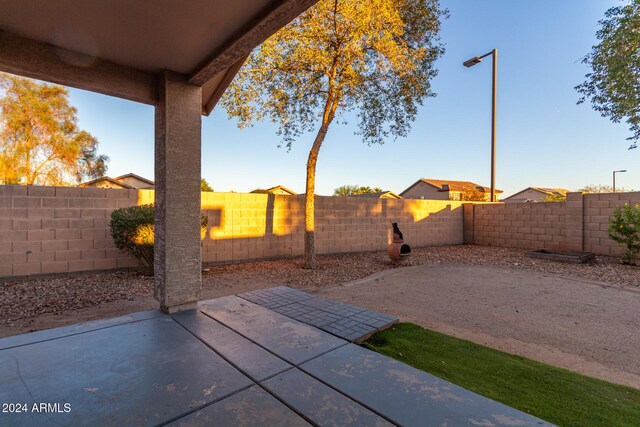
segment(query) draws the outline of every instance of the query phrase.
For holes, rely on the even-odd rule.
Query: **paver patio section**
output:
[[[185,311],[172,316],[153,311],[24,335],[0,339],[0,402],[26,405],[26,412],[0,413],[0,424],[12,426],[63,425],[214,425],[226,426],[249,425],[261,426],[314,425],[541,425],[545,422],[344,340],[317,328],[236,296],[202,302],[197,310]],[[315,301],[330,308],[331,302],[322,298]],[[43,403],[48,404],[41,413],[34,410]],[[276,288],[275,293],[286,293],[286,289]]]
[[[311,325],[351,342],[360,342],[377,332],[398,322],[398,318],[379,313],[352,305],[331,300],[284,286],[274,287],[275,288],[262,289],[237,295],[242,298],[304,323]]]

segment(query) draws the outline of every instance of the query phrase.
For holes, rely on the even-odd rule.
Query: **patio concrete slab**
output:
[[[107,328],[116,325],[150,319],[164,316],[160,310],[149,310],[106,319],[96,320],[63,327],[40,331],[7,337],[0,340],[0,350],[43,341],[46,341],[58,338],[92,331]]]
[[[347,344],[347,342],[318,329],[235,296],[230,296],[200,303],[200,311],[234,330],[240,334],[293,365],[297,365],[339,347]]]
[[[304,323],[314,326],[340,338],[353,342],[361,342],[378,331],[384,329],[398,322],[398,318],[351,305],[312,295],[302,291],[282,286],[258,290],[237,295],[242,298]]]
[[[28,404],[28,418],[19,413],[2,413],[2,425],[148,425],[157,424],[253,385],[251,381],[168,317],[162,317],[130,323],[16,347],[0,351],[0,402],[24,402]],[[59,403],[64,412],[64,404],[69,404],[69,411],[60,413],[35,413],[32,409],[34,403]]]
[[[173,315],[174,319],[191,333],[249,377],[255,381],[261,381],[292,368],[292,366],[276,356],[208,316],[196,310],[190,310]]]
[[[340,393],[297,369],[292,369],[263,383],[264,387],[278,397],[292,405],[306,417],[314,423],[320,426],[394,426],[388,421]]]
[[[398,425],[416,426],[469,425],[502,426],[533,426],[548,425],[539,419],[474,393],[434,376],[418,370],[395,360],[355,345],[351,344],[330,352],[300,366],[300,369],[310,374],[349,397],[377,411]]]
[[[228,297],[201,303],[200,309],[171,316],[149,312],[14,338],[0,340],[0,402],[19,404],[25,412],[0,413],[0,426],[98,425],[214,425],[218,426],[359,425],[540,425],[544,422],[383,356],[344,341],[318,329],[237,297]],[[298,294],[299,302],[312,300]],[[321,307],[326,302],[316,300],[315,307]]]
[[[303,427],[311,425],[289,408],[258,386],[254,386],[237,394],[215,403],[205,408],[167,425],[178,427],[214,426],[219,427],[231,427],[244,426],[248,427],[281,426]]]

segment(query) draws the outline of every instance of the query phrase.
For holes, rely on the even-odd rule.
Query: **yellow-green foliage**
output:
[[[610,225],[608,230],[610,238],[619,243],[626,246],[627,250],[623,256],[623,260],[627,263],[633,264],[637,262],[640,251],[640,205],[637,204],[633,207],[626,203],[623,208],[617,207],[609,220]]]
[[[489,199],[488,195],[484,192],[476,189],[472,189],[474,190],[467,190],[460,193],[460,200],[463,201],[488,201]]]
[[[566,195],[553,193],[542,198],[543,203],[544,202],[565,202],[566,200]]]
[[[144,224],[139,226],[138,226],[135,232],[133,240],[136,245],[153,245],[154,241],[154,224]]]
[[[328,126],[338,114],[351,110],[358,111],[360,133],[366,143],[383,143],[387,136],[405,136],[417,112],[417,105],[434,94],[431,90],[431,80],[438,74],[433,63],[445,52],[439,38],[440,18],[448,13],[440,9],[439,0],[321,0],[254,50],[221,100],[221,104],[230,116],[238,118],[240,127],[249,125],[254,121],[267,118],[279,125],[279,133],[288,147],[302,132],[318,130],[320,124]]]
[[[357,117],[359,133],[366,144],[383,143],[389,139],[406,136],[424,100],[435,95],[431,89],[431,82],[437,73],[434,63],[445,51],[439,39],[440,18],[448,13],[440,8],[439,0],[321,0],[254,50],[230,85],[220,102],[229,116],[237,118],[239,127],[250,126],[253,122],[267,119],[276,124],[283,143],[289,148],[296,139],[306,132],[316,132],[306,165],[306,195],[315,195],[315,177],[318,154],[332,122],[337,118],[343,122],[347,120],[346,112],[354,112],[347,117]],[[308,196],[305,200],[305,268],[315,268],[314,232],[314,197]]]
[[[55,185],[72,184],[87,179],[93,179],[104,175],[108,158],[97,153],[98,142],[96,138],[87,132],[80,129],[77,124],[76,109],[68,103],[68,90],[61,86],[41,83],[26,78],[0,73],[0,184]]]

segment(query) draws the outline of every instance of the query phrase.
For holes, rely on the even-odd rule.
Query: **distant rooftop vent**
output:
[[[442,190],[449,191],[449,184],[443,184],[442,186]]]

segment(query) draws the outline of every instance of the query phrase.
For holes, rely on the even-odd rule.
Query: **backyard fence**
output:
[[[591,251],[601,255],[619,255],[625,249],[608,237],[609,219],[616,207],[640,204],[640,192],[593,194],[569,193],[566,202],[546,203],[482,204],[465,205],[465,243],[472,244],[530,249],[540,249],[586,251]]]
[[[0,186],[0,277],[17,277],[136,267],[137,261],[115,248],[109,230],[110,213],[117,208],[153,203],[154,190],[136,190],[60,187],[18,186]],[[391,222],[398,222],[409,244],[419,246],[462,244],[463,238],[463,215],[461,202],[421,200],[403,200],[316,196],[316,252],[324,254],[380,250],[385,248],[390,240]],[[236,262],[302,255],[304,245],[304,196],[286,196],[262,194],[202,193],[202,210],[208,218],[208,230],[202,245],[202,259],[204,263]]]
[[[383,250],[391,240],[391,222],[398,222],[407,242],[414,247],[444,245],[471,244],[532,249],[558,249],[591,251],[605,255],[618,255],[623,249],[608,237],[608,220],[614,209],[625,204],[640,204],[640,192],[608,194],[591,194],[569,193],[566,202],[546,203],[497,204],[431,200],[406,200],[316,196],[316,216],[315,237],[317,254],[325,254]],[[115,247],[109,231],[110,213],[117,208],[153,203],[154,190],[141,190],[24,186],[0,186],[0,278],[72,273],[136,267],[137,261]],[[204,263],[224,263],[297,256],[304,252],[304,196],[226,193],[202,193],[201,206],[209,221],[206,236],[202,244],[202,259]]]

